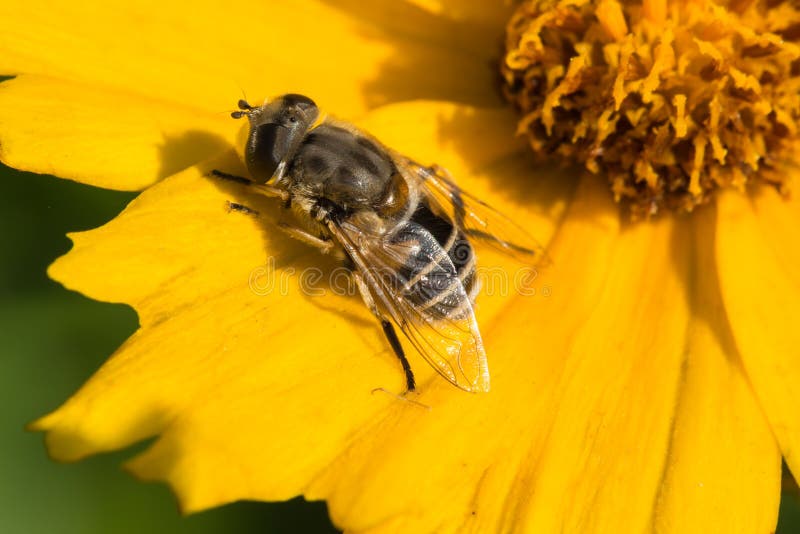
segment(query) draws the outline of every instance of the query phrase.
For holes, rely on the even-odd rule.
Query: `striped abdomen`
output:
[[[392,243],[403,246],[408,253],[398,270],[396,284],[400,285],[404,297],[434,318],[460,318],[468,311],[478,289],[475,273],[475,252],[465,235],[446,218],[433,212],[425,202],[419,202],[409,219],[401,223],[391,232],[390,239]]]

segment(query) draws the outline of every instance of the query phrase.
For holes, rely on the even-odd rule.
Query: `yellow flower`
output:
[[[800,200],[784,198],[763,184],[746,193],[725,188],[690,216],[672,215],[633,224],[614,202],[605,182],[571,168],[559,170],[533,163],[524,140],[514,137],[517,118],[495,97],[493,64],[511,8],[480,1],[310,1],[221,4],[199,1],[178,7],[160,1],[117,7],[91,1],[1,6],[0,73],[16,76],[0,85],[0,160],[12,166],[114,189],[146,190],[108,225],[72,236],[74,248],[50,268],[52,278],[95,299],[131,304],[139,314],[141,329],[62,407],[36,422],[56,459],[73,460],[156,436],[155,442],[127,465],[139,478],[168,481],[186,512],[241,499],[282,500],[296,495],[327,500],[334,524],[349,531],[770,532],[776,524],[782,457],[794,473],[799,473],[800,401],[793,391],[799,382],[800,252],[794,233],[800,221]],[[355,297],[305,295],[298,275],[308,266],[335,267],[315,251],[280,234],[269,220],[277,207],[240,187],[208,179],[209,169],[239,170],[237,124],[225,115],[243,87],[255,98],[293,91],[311,95],[328,111],[359,124],[402,153],[448,167],[462,185],[526,225],[548,247],[551,264],[533,284],[537,295],[485,293],[477,311],[492,372],[492,392],[478,396],[461,392],[440,378],[411,353],[425,409],[371,390],[402,391],[403,375],[369,313]],[[516,263],[481,250],[481,265],[515,273]],[[262,220],[225,210],[229,199],[254,207]],[[774,15],[796,25],[793,13],[780,2]]]

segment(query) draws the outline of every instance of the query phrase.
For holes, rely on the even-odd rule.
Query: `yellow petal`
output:
[[[772,532],[776,524],[780,494],[781,456],[771,430],[747,380],[719,292],[719,281],[713,268],[715,215],[711,207],[699,210],[694,216],[690,232],[696,236],[695,268],[690,289],[693,294],[693,316],[687,339],[687,357],[683,373],[667,467],[654,517],[656,532],[696,533],[717,532],[735,533]]]
[[[520,529],[535,532],[642,532],[647,527],[665,462],[689,312],[683,286],[689,263],[687,247],[672,247],[681,230],[673,218],[630,226],[619,224],[615,205],[601,182],[582,188],[553,245],[552,297],[546,300],[516,329],[534,332],[531,353],[515,355],[508,347],[509,358],[535,361],[527,373],[521,363],[514,364],[509,376],[530,376],[528,398],[504,403],[529,414],[534,435],[519,466],[523,476],[517,474],[501,517],[512,524],[523,523]],[[490,504],[490,488],[481,495]]]
[[[6,164],[28,171],[49,173],[95,185],[120,189],[141,189],[154,181],[214,155],[239,124],[229,119],[226,112],[245,91],[253,102],[284,92],[303,92],[312,96],[328,112],[350,119],[368,107],[394,100],[425,96],[441,97],[460,102],[497,102],[497,95],[490,89],[493,73],[489,60],[503,27],[458,23],[414,6],[389,2],[330,4],[310,1],[292,3],[278,2],[237,5],[237,14],[218,2],[192,3],[193,16],[187,19],[184,6],[141,3],[123,6],[64,3],[51,3],[46,10],[22,4],[4,12],[0,5],[0,73],[32,73],[0,87],[0,157]],[[135,36],[126,34],[132,19],[138,24]],[[246,21],[259,21],[250,31],[241,31]]]
[[[7,3],[0,7],[0,74],[33,73],[115,89],[216,112],[231,108],[243,89],[252,100],[287,92],[305,92],[325,105],[349,115],[386,101],[422,97],[481,102],[498,101],[490,89],[493,72],[487,60],[494,51],[493,42],[502,36],[502,24],[490,36],[468,25],[458,26],[415,6],[389,1],[370,2],[282,1],[225,3],[201,0],[189,4],[148,1],[112,5],[96,1],[82,2],[52,1],[44,7],[30,3]]]
[[[124,190],[137,190],[208,158],[231,150],[241,124],[223,114],[217,114],[139,95],[133,92],[99,87],[93,84],[60,80],[37,75],[24,75],[0,84],[0,158],[5,164],[24,170],[55,175],[103,187]]]
[[[786,462],[796,477],[800,474],[800,418],[800,400],[796,393],[800,377],[800,361],[797,356],[800,345],[800,306],[800,266],[796,229],[800,220],[800,203],[796,197],[791,201],[782,199],[776,192],[763,187],[752,201],[736,192],[725,192],[719,199],[716,247],[722,295],[737,345],[741,353],[744,367],[777,439]]]

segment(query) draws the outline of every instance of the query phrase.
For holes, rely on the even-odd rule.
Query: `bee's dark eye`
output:
[[[300,95],[285,95],[253,111],[249,110],[241,116],[247,115],[251,124],[245,151],[245,159],[252,179],[258,183],[266,183],[272,178],[282,163],[290,160],[301,143],[309,127],[317,119],[319,112],[312,100]]]

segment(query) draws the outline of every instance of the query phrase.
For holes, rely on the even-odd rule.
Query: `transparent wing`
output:
[[[348,222],[337,223],[332,221],[327,226],[349,254],[377,302],[381,304],[392,320],[422,356],[439,374],[461,389],[472,392],[485,392],[489,390],[489,372],[484,348],[470,299],[450,258],[427,230],[414,223],[406,223],[386,235],[370,234]]]
[[[395,154],[395,158],[401,171],[406,178],[421,184],[424,190],[439,208],[450,215],[457,225],[461,227],[467,236],[483,240],[493,247],[526,263],[539,262],[547,257],[542,246],[522,227],[483,201],[465,191],[461,190],[444,168],[437,166],[424,166],[404,156]]]

